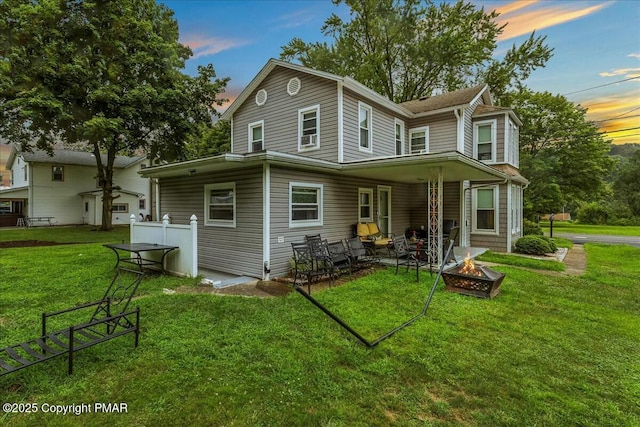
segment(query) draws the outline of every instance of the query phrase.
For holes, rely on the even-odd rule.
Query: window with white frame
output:
[[[498,185],[490,187],[478,188],[472,190],[472,207],[473,213],[472,220],[472,232],[477,233],[498,234]]]
[[[311,107],[299,110],[298,137],[298,147],[299,151],[319,148],[320,141],[319,136],[319,128],[320,106],[316,105]]]
[[[429,150],[429,127],[420,127],[422,128],[410,129],[410,151],[412,154],[417,153],[427,153]]]
[[[113,203],[112,206],[112,212],[116,212],[125,213],[129,211],[127,203]]]
[[[488,120],[474,123],[474,157],[479,160],[489,162],[496,162],[496,128],[497,120]]]
[[[363,151],[372,152],[372,108],[364,103],[359,102],[359,149]]]
[[[204,197],[205,225],[211,226],[232,227],[236,227],[236,187],[235,182],[229,182],[204,185]]]
[[[290,219],[289,224],[291,228],[298,227],[323,226],[323,184],[318,184],[294,182],[290,182],[289,189]]]
[[[509,119],[506,126],[506,139],[505,143],[507,152],[507,157],[505,160],[510,164],[516,167],[519,167],[519,135],[518,128],[514,122]]]
[[[513,184],[511,187],[511,212],[512,234],[520,232],[521,225],[522,219],[522,199],[521,186]]]
[[[373,189],[367,188],[358,188],[358,222],[373,222]]]
[[[250,123],[248,126],[248,152],[255,152],[260,151],[264,149],[264,120],[256,122]]]
[[[400,155],[404,154],[404,123],[401,121],[396,119],[394,123],[395,123],[395,154]]]
[[[64,182],[64,166],[52,166],[52,181]]]

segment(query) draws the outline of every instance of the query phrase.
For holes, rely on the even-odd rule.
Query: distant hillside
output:
[[[618,145],[614,144],[611,146],[610,156],[619,156],[629,158],[633,156],[634,152],[640,149],[640,144],[630,143],[622,144]]]

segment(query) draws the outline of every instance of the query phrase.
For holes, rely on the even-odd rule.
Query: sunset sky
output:
[[[633,0],[603,1],[472,1],[478,6],[500,12],[499,23],[508,23],[500,38],[496,55],[502,55],[514,44],[520,44],[534,29],[538,34],[547,36],[547,44],[554,49],[554,55],[545,68],[536,71],[526,83],[534,90],[565,95],[568,99],[589,109],[588,118],[598,122],[602,130],[608,132],[605,136],[617,144],[629,142],[640,143],[640,2]],[[190,46],[195,54],[188,62],[186,71],[193,74],[198,64],[212,63],[219,77],[231,77],[225,97],[233,100],[270,58],[278,58],[281,50],[294,36],[306,41],[331,41],[323,36],[320,30],[326,18],[334,13],[346,20],[349,16],[349,9],[343,4],[336,6],[329,0],[301,1],[287,1],[265,0],[245,1],[165,0],[165,4],[175,11],[181,33],[181,42]]]

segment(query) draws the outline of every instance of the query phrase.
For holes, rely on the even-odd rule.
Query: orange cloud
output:
[[[640,107],[638,100],[640,97],[637,90],[614,96],[601,97],[585,101],[581,104],[588,109],[586,116],[588,120],[594,121],[599,127],[600,131],[604,133],[605,139],[611,138],[615,144],[634,143],[640,142],[640,122]]]
[[[517,14],[512,13],[533,5],[538,2],[532,1],[530,2],[523,2],[522,6],[519,2],[510,3],[495,10],[502,13],[496,20],[499,25],[508,24],[501,35],[499,36],[498,41],[502,41],[517,37],[521,35],[528,34],[535,30],[539,30],[574,20],[595,13],[611,4],[609,3],[603,3],[588,7],[576,9],[576,3],[569,2],[563,3],[558,6],[543,6],[534,10],[527,11]]]
[[[204,37],[200,35],[188,35],[180,42],[191,48],[194,53],[192,58],[196,58],[215,54],[230,49],[248,44],[248,42],[243,40],[227,39],[215,37]]]

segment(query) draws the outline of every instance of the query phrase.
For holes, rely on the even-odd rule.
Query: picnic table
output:
[[[26,226],[29,227],[33,226],[35,222],[47,222],[49,226],[53,226],[54,225],[52,221],[54,217],[52,216],[37,216],[33,217],[25,217],[26,222]]]
[[[170,252],[179,248],[178,246],[166,245],[151,243],[119,243],[115,244],[104,244],[104,246],[113,250],[117,258],[115,269],[122,262],[133,264],[138,266],[141,272],[144,266],[159,266],[163,274],[164,272],[164,259]],[[142,252],[153,252],[155,251],[161,251],[162,253],[160,260],[143,258]],[[120,251],[129,252],[129,256],[121,257],[120,255]]]

